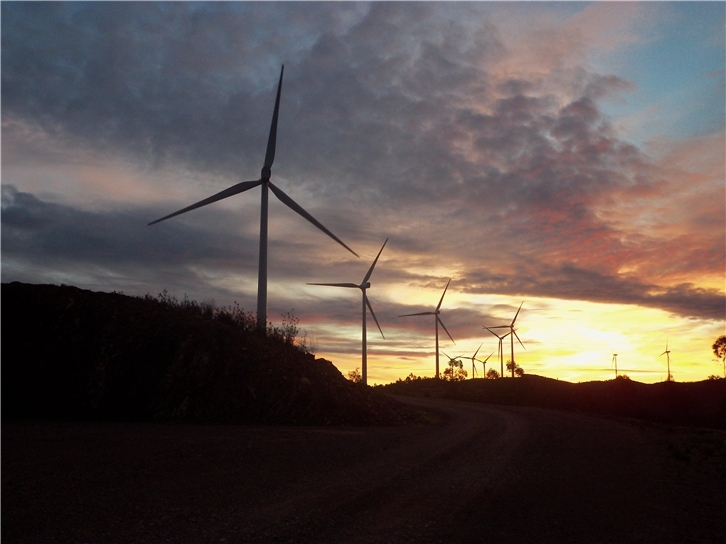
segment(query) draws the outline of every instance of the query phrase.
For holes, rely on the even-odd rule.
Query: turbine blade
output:
[[[299,205],[280,189],[275,186],[272,182],[268,182],[270,188],[280,201],[282,202],[294,211],[306,219],[344,247],[358,258],[360,256],[351,249]]]
[[[422,312],[420,313],[416,313],[399,315],[398,317],[416,316],[431,315],[435,315],[435,313],[433,312]]]
[[[523,303],[523,301],[520,305],[520,306],[515,315],[513,320],[512,321],[511,326],[513,326],[518,316],[518,315],[521,310]]]
[[[453,338],[450,334],[448,330],[446,328],[443,322],[437,314],[436,318],[439,323],[446,332],[449,337],[454,344],[455,344],[455,342]]]
[[[262,183],[260,179],[255,181],[248,181],[239,183],[196,203],[154,221],[150,222],[147,226],[155,224],[170,218],[207,205],[226,198],[243,192],[258,186]]]
[[[281,92],[282,78],[283,80],[284,64],[281,69],[273,115],[270,130],[264,166],[268,169],[270,169],[274,161],[276,144],[276,139],[278,119],[279,107]]]
[[[512,332],[519,342],[522,347],[526,350],[526,348],[516,333],[516,331],[512,330]]]
[[[365,302],[376,324],[377,325],[382,337],[385,339],[385,337],[382,332],[382,330],[377,319],[370,303],[367,296],[364,291],[363,295]]]
[[[379,251],[379,252],[368,271],[365,277],[362,282],[362,284],[365,284],[369,280],[371,275],[378,260],[388,240],[388,237]]]
[[[436,308],[436,310],[439,310],[443,300],[446,292],[451,281],[451,279],[449,279],[443,293],[441,298]]]
[[[490,358],[493,354],[493,352],[483,361],[479,361],[485,364]]]
[[[326,286],[340,287],[353,288],[359,288],[359,286],[355,284],[351,283],[307,283],[307,285]]]
[[[483,342],[475,352],[472,358],[476,358],[476,356],[478,353],[478,352],[481,348],[483,344]]]

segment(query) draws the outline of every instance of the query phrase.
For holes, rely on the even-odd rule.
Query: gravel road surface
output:
[[[2,543],[37,542],[139,543],[184,542],[456,543],[461,542],[612,543],[726,542],[726,439],[721,432],[670,428],[532,408],[505,407],[421,398],[399,399],[432,412],[433,424],[409,427],[345,428],[306,428],[171,424],[9,422],[2,427]]]

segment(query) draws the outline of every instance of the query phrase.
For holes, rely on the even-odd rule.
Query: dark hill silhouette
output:
[[[330,361],[315,358],[280,338],[263,338],[228,319],[213,319],[211,312],[197,311],[150,297],[142,298],[115,293],[92,292],[69,286],[33,285],[14,282],[2,285],[2,419],[104,419],[210,421],[273,424],[347,425],[400,424],[417,418],[416,413],[384,394],[346,380]]]
[[[621,378],[616,380],[573,383],[532,375],[525,375],[519,378],[506,378],[493,380],[479,379],[456,382],[448,382],[425,379],[403,380],[384,386],[385,391],[395,395],[402,395],[436,397],[483,403],[522,406],[532,406],[610,416],[641,419],[665,424],[726,429],[726,380],[722,379],[688,383],[666,382],[647,384]]]

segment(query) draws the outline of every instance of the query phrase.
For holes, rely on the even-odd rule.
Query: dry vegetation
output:
[[[254,333],[254,319],[240,308],[220,309],[187,301],[178,302],[164,293],[157,297],[132,297],[121,294],[92,292],[68,286],[12,284],[2,284],[3,419],[113,420],[223,422],[279,424],[335,425],[400,424],[419,416],[382,392],[358,386],[345,379],[330,361],[316,358],[294,342],[296,324],[292,316],[280,327],[269,327],[267,339]]]

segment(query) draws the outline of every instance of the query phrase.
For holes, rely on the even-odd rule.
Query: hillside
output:
[[[726,429],[726,380],[722,379],[688,383],[668,382],[646,384],[627,379],[579,383],[575,384],[534,375],[526,375],[520,378],[491,380],[480,379],[457,382],[446,382],[429,379],[403,380],[384,386],[384,390],[395,395],[434,397],[481,403],[520,406],[528,406],[580,412],[599,415],[640,419],[665,424]]]
[[[653,421],[661,423],[726,429],[726,380],[680,383],[644,384],[625,379],[575,384],[531,375],[513,379],[448,382],[427,379],[408,380],[370,389],[347,381],[329,360],[318,359],[292,345],[279,328],[271,339],[258,337],[240,312],[220,316],[193,304],[170,303],[168,299],[86,291],[73,286],[2,284],[2,419],[63,419],[214,422],[308,425],[387,425],[420,421],[420,414],[396,401],[391,395],[446,398],[481,403],[539,407]]]
[[[92,419],[235,422],[265,424],[353,425],[398,424],[417,419],[416,413],[384,394],[347,381],[329,360],[317,359],[281,339],[261,338],[230,320],[213,319],[210,312],[197,311],[150,297],[142,298],[113,293],[92,292],[69,286],[31,285],[16,282],[2,285],[2,419]]]

